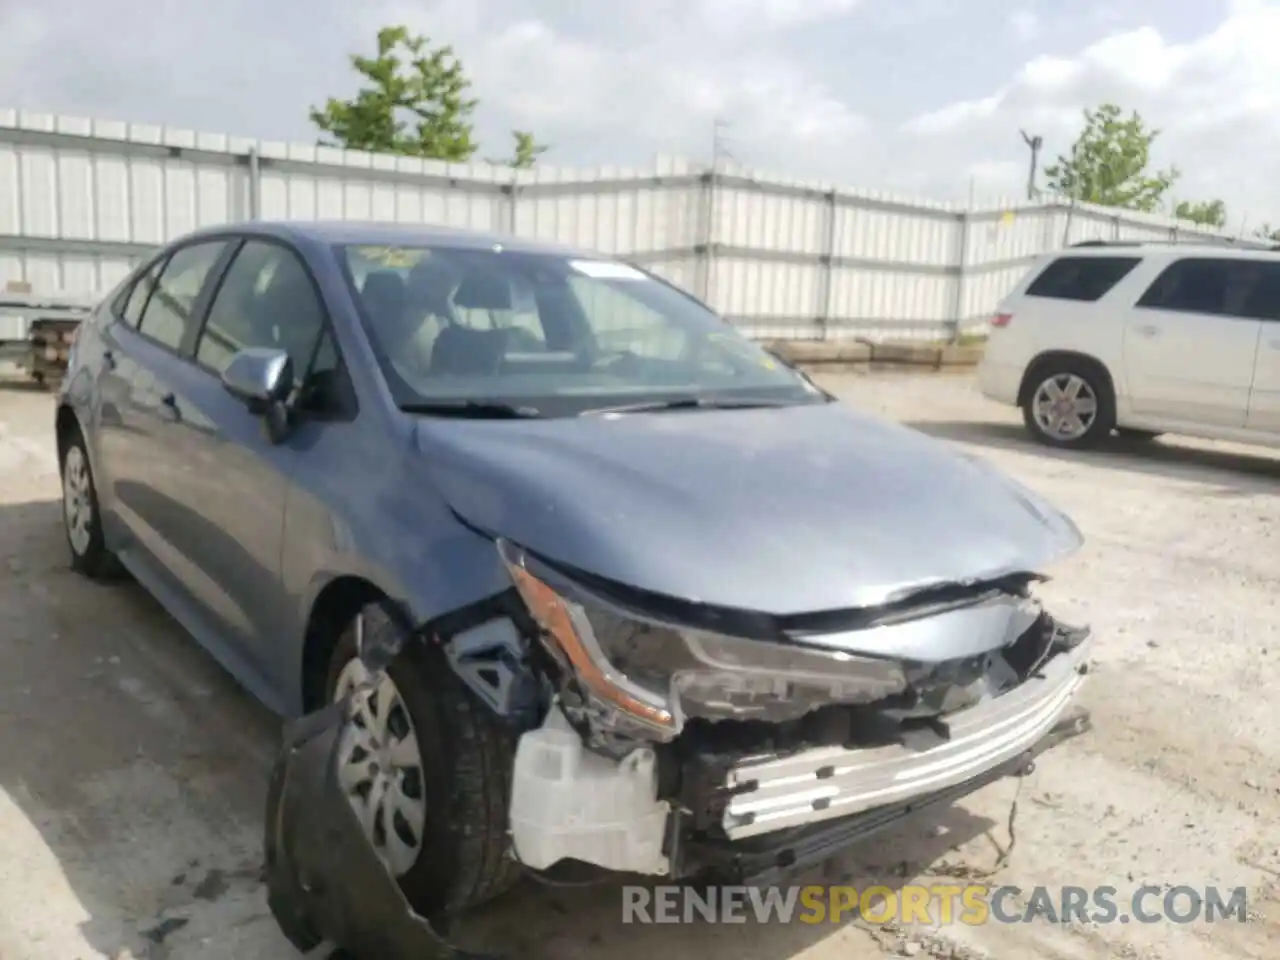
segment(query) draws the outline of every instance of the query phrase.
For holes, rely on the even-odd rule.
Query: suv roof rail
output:
[[[1280,252],[1280,244],[1246,240],[1242,238],[1216,238],[1218,239],[1192,240],[1155,239],[1135,240],[1111,240],[1093,239],[1075,242],[1067,246],[1071,248],[1133,247],[1174,245],[1179,246],[1240,246],[1246,249],[1267,252]]]

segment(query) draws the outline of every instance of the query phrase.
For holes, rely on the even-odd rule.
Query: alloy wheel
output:
[[[1040,384],[1033,397],[1032,410],[1037,425],[1046,436],[1061,442],[1078,440],[1089,432],[1098,415],[1098,399],[1091,385],[1076,373],[1062,373],[1049,377]]]

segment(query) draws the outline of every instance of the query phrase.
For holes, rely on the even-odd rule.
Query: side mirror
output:
[[[228,392],[246,405],[251,413],[265,418],[272,440],[277,443],[282,440],[288,425],[287,401],[294,385],[293,361],[286,351],[271,348],[253,347],[243,349],[235,354],[223,372],[221,379],[224,387]]]

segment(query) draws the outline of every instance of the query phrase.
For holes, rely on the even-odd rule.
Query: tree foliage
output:
[[[405,25],[384,27],[377,34],[377,56],[351,55],[350,64],[365,81],[352,99],[329,98],[323,108],[311,107],[309,114],[312,123],[332,140],[325,144],[372,152],[398,154],[453,162],[470,161],[479,147],[474,139],[473,114],[479,102],[468,95],[472,85],[450,45],[434,46],[428,37],[411,34]],[[513,159],[500,162],[531,168],[547,147],[538,143],[530,132],[514,131],[515,149]]]
[[[539,144],[532,132],[516,130],[512,132],[514,142],[514,155],[509,164],[518,169],[526,169],[534,167],[539,157],[549,149],[547,145]]]
[[[1149,172],[1151,147],[1159,134],[1158,130],[1148,128],[1142,117],[1135,110],[1126,117],[1118,105],[1107,103],[1083,112],[1084,128],[1067,156],[1060,155],[1055,163],[1044,168],[1049,188],[1055,193],[1078,201],[1150,212],[1158,208],[1167,192],[1181,175],[1176,166],[1153,174]]]
[[[1175,209],[1175,217],[1180,220],[1185,220],[1201,225],[1217,228],[1225,227],[1227,220],[1227,213],[1224,201],[1216,199],[1211,201],[1196,202],[1182,201],[1178,203]]]

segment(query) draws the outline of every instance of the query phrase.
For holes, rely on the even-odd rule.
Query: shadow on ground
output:
[[[1260,448],[1257,453],[1231,451],[1191,445],[1174,438],[1161,437],[1147,442],[1115,437],[1096,449],[1086,451],[1060,450],[1032,441],[1021,424],[974,421],[930,421],[908,421],[906,425],[937,438],[1036,455],[1068,464],[1084,463],[1151,475],[1212,484],[1219,487],[1218,495],[1225,496],[1280,492],[1280,454]]]
[[[132,582],[98,585],[68,571],[58,503],[49,500],[0,506],[0,661],[0,808],[9,807],[0,846],[7,865],[22,864],[22,892],[0,880],[0,913],[14,915],[16,898],[29,888],[43,891],[22,923],[27,937],[61,945],[78,934],[95,953],[108,957],[285,960],[293,955],[266,909],[260,874],[265,781],[279,731],[278,721],[245,694]],[[528,960],[571,960],[608,954],[615,960],[639,960],[662,954],[716,960],[787,960],[836,932],[832,925],[624,925],[620,882],[591,888],[557,888],[528,880],[504,898],[459,922],[457,940]],[[825,882],[881,883],[894,889],[956,847],[992,829],[993,824],[958,807],[910,820],[827,866]],[[832,944],[841,955],[856,946]]]

